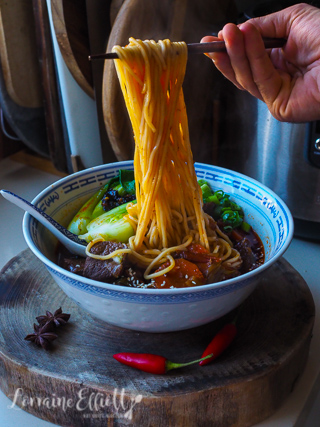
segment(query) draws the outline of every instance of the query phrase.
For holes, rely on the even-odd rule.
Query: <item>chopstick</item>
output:
[[[224,41],[214,41],[216,42],[204,43],[197,43],[187,44],[188,52],[190,54],[196,54],[216,52],[226,52],[226,47]],[[278,38],[263,38],[264,44],[266,49],[271,48],[279,48],[283,47],[286,42],[286,39]],[[113,52],[108,53],[94,54],[88,56],[90,61],[95,60],[117,59],[118,57],[117,53]]]

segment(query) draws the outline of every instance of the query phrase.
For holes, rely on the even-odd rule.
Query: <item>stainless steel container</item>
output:
[[[286,203],[290,209],[295,219],[296,235],[314,239],[320,239],[320,122],[300,123],[296,124],[279,122],[272,116],[263,102],[252,97],[248,93],[231,91],[232,93],[222,103],[223,111],[226,115],[221,128],[219,154],[219,164],[236,170],[254,178],[266,185],[278,194]]]

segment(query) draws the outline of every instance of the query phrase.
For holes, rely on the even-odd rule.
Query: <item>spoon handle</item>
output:
[[[58,238],[59,241],[61,241],[61,234],[65,235],[65,238],[69,239],[78,244],[87,245],[87,243],[58,223],[52,218],[42,210],[28,201],[17,195],[7,190],[0,190],[3,197],[23,210],[26,211],[52,232],[53,235]],[[64,238],[63,244],[67,245]]]

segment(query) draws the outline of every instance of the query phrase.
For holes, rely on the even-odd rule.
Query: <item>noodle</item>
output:
[[[129,239],[128,249],[121,249],[99,259],[109,259],[121,253],[128,253],[146,268],[144,278],[149,279],[166,273],[176,265],[170,253],[185,249],[190,243],[199,243],[231,266],[238,266],[242,262],[239,253],[233,249],[230,239],[221,232],[216,224],[212,228],[213,219],[203,212],[202,194],[195,172],[189,136],[186,108],[182,88],[187,60],[187,45],[183,42],[172,43],[168,40],[158,41],[143,41],[130,38],[129,45],[125,47],[115,46],[112,51],[117,53],[119,59],[115,59],[115,66],[133,130],[135,142],[134,167],[137,203],[128,205],[126,218],[135,230],[135,235]],[[169,259],[169,266],[155,273],[150,272]]]

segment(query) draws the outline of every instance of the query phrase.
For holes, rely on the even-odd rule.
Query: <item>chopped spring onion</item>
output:
[[[242,208],[236,203],[230,200],[230,195],[225,193],[221,190],[213,191],[207,181],[202,179],[198,181],[202,192],[203,198],[203,203],[214,203],[213,214],[213,218],[217,220],[221,219],[224,224],[224,231],[230,231],[235,228],[240,227],[246,232],[250,231],[250,225],[243,220],[244,214]]]

